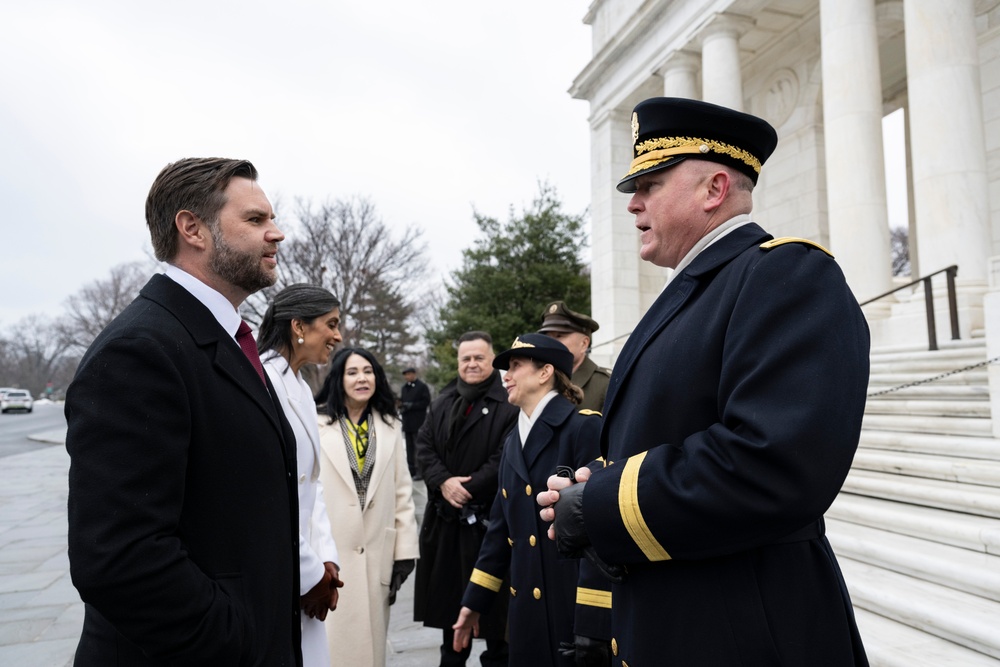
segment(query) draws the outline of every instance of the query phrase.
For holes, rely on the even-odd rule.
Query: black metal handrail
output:
[[[929,344],[929,351],[938,350],[931,278],[941,273],[946,273],[947,281],[947,293],[951,328],[952,340],[960,340],[955,282],[955,278],[958,269],[957,265],[952,265],[877,296],[860,304],[864,306],[897,292],[922,282],[924,286],[924,290]]]

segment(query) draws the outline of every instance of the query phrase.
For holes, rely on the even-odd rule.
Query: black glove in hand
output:
[[[605,563],[598,555],[591,545],[585,527],[583,516],[583,495],[586,482],[574,484],[560,491],[559,500],[553,507],[555,515],[553,525],[557,549],[560,555],[566,558],[586,558],[608,579],[614,583],[621,583],[624,579],[624,567]]]
[[[565,642],[560,642],[559,653],[565,657],[572,658],[576,667],[609,667],[611,663],[610,641],[592,638],[575,634],[573,643]]]
[[[408,559],[406,560],[398,560],[394,562],[390,583],[389,600],[390,605],[394,604],[396,598],[396,594],[415,567],[415,559]]]
[[[579,558],[583,556],[583,549],[591,543],[586,532],[583,516],[583,495],[586,482],[574,484],[559,491],[559,501],[553,505],[554,517],[553,525],[557,549],[560,555],[565,558]]]

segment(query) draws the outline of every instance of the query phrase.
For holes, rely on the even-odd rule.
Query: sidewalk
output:
[[[83,605],[70,579],[66,540],[66,516],[68,456],[63,445],[65,434],[63,430],[34,436],[30,439],[50,443],[52,447],[0,458],[0,665],[42,667],[71,667],[84,616]],[[389,629],[388,667],[435,667],[438,663],[441,630],[425,628],[412,621],[413,578],[412,574],[401,590],[392,611]],[[418,519],[422,516],[427,491],[419,481],[414,488]],[[477,640],[468,666],[478,665],[477,657],[486,646]]]

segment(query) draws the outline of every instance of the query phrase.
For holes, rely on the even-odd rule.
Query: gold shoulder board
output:
[[[602,416],[602,413],[598,411],[587,409],[582,409],[578,411],[580,415],[589,416],[594,415],[598,416]]]
[[[768,250],[781,245],[789,243],[803,243],[817,248],[832,258],[834,257],[831,252],[819,244],[811,240],[797,237],[781,237],[763,243],[759,246],[761,249]]]

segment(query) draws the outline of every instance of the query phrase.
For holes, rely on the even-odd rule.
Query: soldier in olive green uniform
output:
[[[587,353],[590,347],[593,332],[599,329],[599,324],[589,316],[570,310],[563,301],[555,301],[547,306],[544,312],[542,325],[538,332],[548,335],[559,340],[574,354],[572,382],[584,391],[584,400],[579,406],[579,410],[602,411],[611,373],[610,369],[600,367],[590,359]]]

